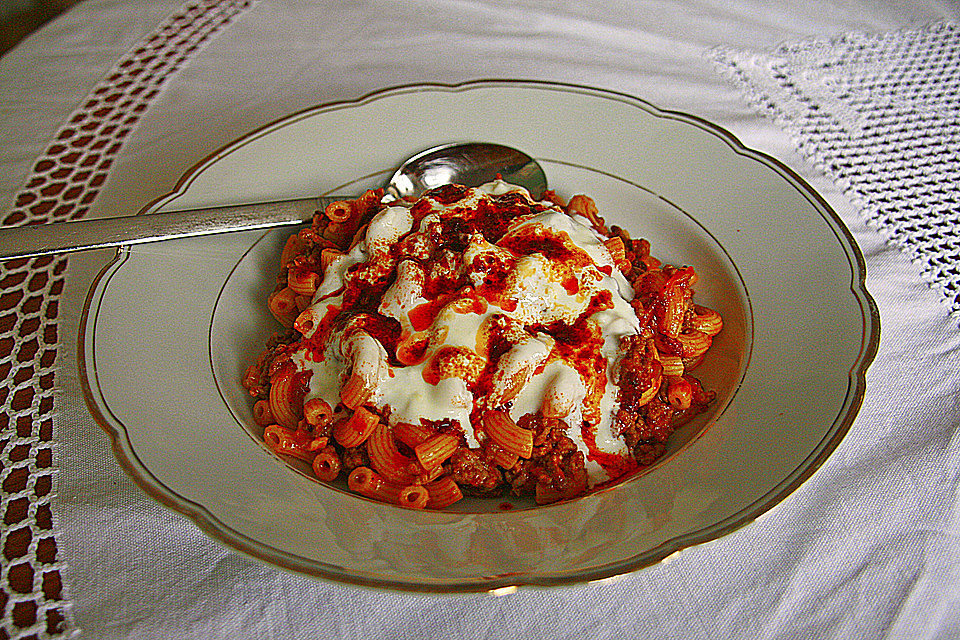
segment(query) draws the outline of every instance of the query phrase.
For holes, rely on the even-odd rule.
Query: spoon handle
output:
[[[84,219],[76,221],[0,228],[0,260],[32,257],[152,242],[170,239],[310,223],[315,212],[320,211],[338,198],[324,197],[266,203],[165,212],[128,216]]]

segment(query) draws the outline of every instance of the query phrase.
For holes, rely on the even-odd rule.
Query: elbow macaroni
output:
[[[723,324],[719,314],[692,301],[697,275],[692,268],[664,265],[650,255],[649,244],[605,223],[592,199],[578,194],[565,205],[552,191],[535,203],[524,190],[498,180],[471,190],[451,184],[431,190],[418,200],[381,204],[382,191],[369,191],[359,198],[334,203],[285,243],[280,259],[281,276],[267,306],[284,328],[242,379],[256,399],[252,413],[267,446],[278,454],[306,460],[322,482],[345,477],[349,489],[370,498],[413,509],[442,509],[469,495],[497,495],[503,491],[532,496],[540,504],[572,498],[651,462],[675,426],[704,410],[714,398],[690,373],[703,359]]]

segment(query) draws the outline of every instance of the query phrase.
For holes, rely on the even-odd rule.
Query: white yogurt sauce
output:
[[[634,290],[616,266],[603,241],[586,219],[553,208],[515,221],[503,237],[515,237],[545,230],[570,242],[590,258],[589,263],[574,272],[579,288],[572,294],[558,277],[562,271],[540,252],[518,257],[474,233],[463,256],[466,266],[482,254],[515,261],[510,274],[506,279],[502,298],[516,304],[508,310],[490,302],[483,311],[451,303],[437,313],[428,331],[430,341],[423,364],[403,366],[388,363],[376,370],[377,385],[372,403],[380,408],[390,407],[390,423],[448,419],[459,421],[470,447],[479,446],[478,425],[470,424],[475,398],[462,378],[446,378],[433,385],[424,378],[430,357],[442,347],[461,347],[484,356],[481,329],[487,319],[499,314],[522,326],[543,325],[558,320],[571,324],[587,310],[593,297],[602,290],[611,292],[612,308],[595,312],[589,320],[599,326],[603,339],[602,355],[607,359],[607,383],[600,403],[600,420],[592,425],[597,449],[610,454],[629,455],[624,442],[612,431],[618,388],[612,381],[622,336],[639,332],[639,321],[630,304]],[[543,333],[518,345],[502,359],[502,367],[511,362],[519,369],[524,358],[536,363],[536,371],[527,371],[528,381],[508,406],[513,419],[540,410],[547,395],[572,407],[564,419],[570,426],[568,435],[586,456],[589,452],[580,431],[587,389],[575,363],[550,358],[553,339]],[[382,254],[413,229],[414,221],[408,206],[388,206],[370,221],[364,239],[350,251],[329,264],[308,313],[316,320],[304,335],[311,338],[329,308],[337,309],[343,302],[343,289],[348,268]],[[341,341],[331,336],[320,358],[303,349],[293,358],[299,369],[312,371],[306,398],[319,397],[336,407],[341,386],[355,365],[336,345]],[[399,321],[403,332],[412,332],[411,311],[429,301],[423,296],[424,270],[416,261],[403,259],[397,266],[397,278],[383,296],[378,312]],[[496,180],[471,191],[463,199],[446,207],[433,202],[434,211],[423,217],[417,229],[423,231],[438,223],[446,208],[475,207],[481,198],[517,191],[527,195],[524,189]],[[588,459],[587,468],[591,485],[608,480],[602,466]],[[482,283],[482,274],[469,273],[475,287]],[[372,353],[364,340],[367,356]]]

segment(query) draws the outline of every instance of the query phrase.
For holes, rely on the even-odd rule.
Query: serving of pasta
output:
[[[451,184],[430,190],[414,201],[383,202],[380,189],[333,204],[285,242],[277,285],[267,304],[282,327],[242,378],[254,401],[253,415],[270,450],[307,461],[320,481],[345,478],[349,489],[370,498],[414,509],[441,509],[466,496],[532,496],[539,505],[572,498],[646,467],[663,455],[671,432],[708,407],[715,397],[692,374],[722,327],[721,315],[692,301],[698,275],[691,267],[665,265],[650,255],[650,244],[604,222],[591,198],[579,194],[566,202],[550,191],[538,202],[523,189],[497,180],[473,189]]]

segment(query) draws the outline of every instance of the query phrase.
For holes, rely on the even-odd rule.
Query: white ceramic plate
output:
[[[356,101],[324,105],[256,131],[217,153],[190,171],[173,192],[148,208],[154,210],[315,195],[331,191],[347,194],[381,183],[403,158],[436,144],[469,139],[511,144],[539,158],[559,195],[591,194],[607,220],[651,241],[654,255],[670,262],[694,265],[700,275],[697,300],[722,312],[726,325],[698,376],[719,395],[709,414],[675,434],[667,456],[648,472],[600,492],[553,506],[505,509],[497,502],[465,501],[449,512],[416,512],[370,501],[316,481],[265,449],[259,439],[239,379],[275,327],[265,307],[285,232],[252,232],[139,246],[119,253],[90,290],[81,331],[81,371],[91,412],[112,437],[118,460],[147,493],[191,518],[212,537],[257,558],[305,574],[366,585],[428,591],[482,591],[522,585],[553,585],[604,578],[650,565],[685,547],[711,540],[753,521],[798,487],[827,457],[846,433],[862,400],[865,370],[874,356],[879,334],[878,315],[864,285],[863,259],[837,216],[808,185],[775,160],[743,147],[732,135],[695,117],[662,111],[634,97],[589,88],[536,82],[492,81],[451,86],[419,85],[386,90]],[[382,127],[384,122],[406,122],[406,128]]]

